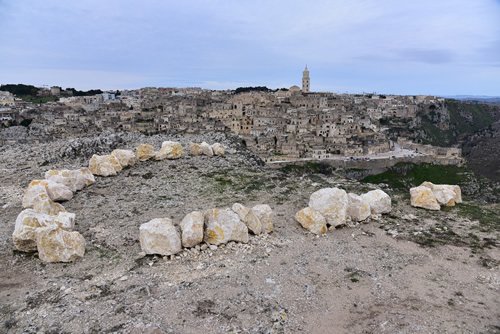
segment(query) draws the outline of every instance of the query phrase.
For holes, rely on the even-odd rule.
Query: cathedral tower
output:
[[[303,70],[302,87],[302,92],[305,93],[309,93],[310,91],[310,81],[309,72],[306,65],[304,72]]]

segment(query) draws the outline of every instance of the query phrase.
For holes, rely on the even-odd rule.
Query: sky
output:
[[[0,0],[0,84],[15,83],[68,87],[84,90],[93,89],[134,89],[144,87],[199,87],[211,89],[232,89],[249,86],[266,86],[273,89],[295,85],[301,86],[302,72],[307,64],[311,79],[311,91],[326,91],[338,93],[423,94],[444,96],[462,94],[500,96],[500,0],[426,0],[412,1],[390,0],[185,0],[181,1],[163,0],[84,0],[78,1],[56,0]]]

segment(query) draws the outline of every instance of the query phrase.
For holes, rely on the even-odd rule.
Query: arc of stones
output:
[[[31,182],[25,192],[22,203],[24,210],[17,217],[13,236],[13,243],[17,250],[28,252],[38,250],[40,259],[45,262],[71,262],[84,255],[85,249],[85,240],[78,232],[73,231],[76,214],[68,213],[62,205],[57,202],[70,200],[76,192],[96,182],[93,175],[108,176],[116,175],[124,168],[135,165],[137,158],[134,152],[130,150],[117,149],[105,156],[94,155],[89,162],[89,168],[82,168],[74,170],[50,170],[46,172],[44,180],[35,180]],[[151,145],[139,145],[137,151],[140,158],[145,156],[140,152],[155,153],[148,158],[154,157],[156,160],[175,159],[182,157],[182,144],[175,142],[167,141],[163,143],[159,152],[154,152]],[[224,147],[218,143],[211,145],[201,143],[212,150],[212,155],[224,156]]]

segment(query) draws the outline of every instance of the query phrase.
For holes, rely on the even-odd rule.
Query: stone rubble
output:
[[[376,189],[361,195],[361,198],[366,201],[369,205],[371,210],[371,214],[380,214],[389,213],[392,208],[391,203],[391,199],[389,195],[380,189]]]
[[[309,207],[308,207],[301,210],[296,213],[295,218],[301,225],[304,228],[315,234],[323,234],[327,232],[327,222],[323,215],[322,215],[317,211]]]
[[[123,169],[116,157],[110,154],[111,155],[103,155],[101,156],[97,155],[93,155],[89,162],[89,168],[92,174],[102,176],[114,176]]]
[[[347,211],[348,199],[347,194],[344,190],[337,188],[324,188],[315,192],[310,196],[309,207],[320,213],[326,220],[328,225],[329,225],[333,228],[345,224],[347,216]]]
[[[46,172],[44,176],[46,180],[50,180],[67,186],[74,192],[78,191],[95,183],[95,179],[89,168],[82,168],[74,170],[50,170]]]
[[[182,220],[180,224],[181,231],[182,235],[182,246],[186,248],[194,247],[199,244],[203,241],[204,219],[203,214],[199,211],[195,211],[186,215]]]
[[[430,210],[441,210],[441,205],[448,206],[455,206],[456,203],[462,203],[461,190],[458,185],[437,185],[427,181],[425,181],[419,186],[410,189],[411,202],[411,206],[423,208]]]
[[[183,152],[181,144],[177,142],[169,141],[164,141],[160,150],[160,151],[157,152],[155,156],[155,160],[172,159],[178,159],[182,156],[182,152]]]
[[[136,156],[134,152],[130,150],[120,149],[116,149],[111,152],[111,155],[115,157],[123,168],[134,166],[136,162]]]
[[[156,154],[152,145],[146,144],[140,144],[136,149],[139,160],[139,161],[143,162],[152,158],[156,155]]]
[[[350,216],[351,221],[358,222],[366,220],[371,214],[371,209],[370,204],[366,201],[360,196],[353,193],[348,193],[348,201],[347,214],[349,218]]]
[[[75,231],[71,232],[63,229],[58,226],[50,225],[52,226],[41,227],[35,230],[36,238],[36,242],[39,258],[45,262],[70,262],[75,260],[84,256],[85,250],[85,242],[84,238],[80,233]]]
[[[171,219],[165,218],[157,218],[141,225],[139,229],[139,238],[142,251],[143,251],[147,254],[174,255],[180,252],[182,248],[181,242],[181,238]]]

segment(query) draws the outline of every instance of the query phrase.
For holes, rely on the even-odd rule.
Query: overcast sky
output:
[[[362,93],[453,95],[457,94],[500,95],[500,0],[426,0],[412,1],[390,0],[279,0],[187,0],[179,1],[141,0],[84,0],[78,1],[56,0],[0,0],[0,83],[19,83],[80,88],[122,89],[150,86],[165,87],[182,87],[193,86],[216,89],[263,85],[273,88],[301,85],[302,71],[307,63],[310,73],[312,91]]]

